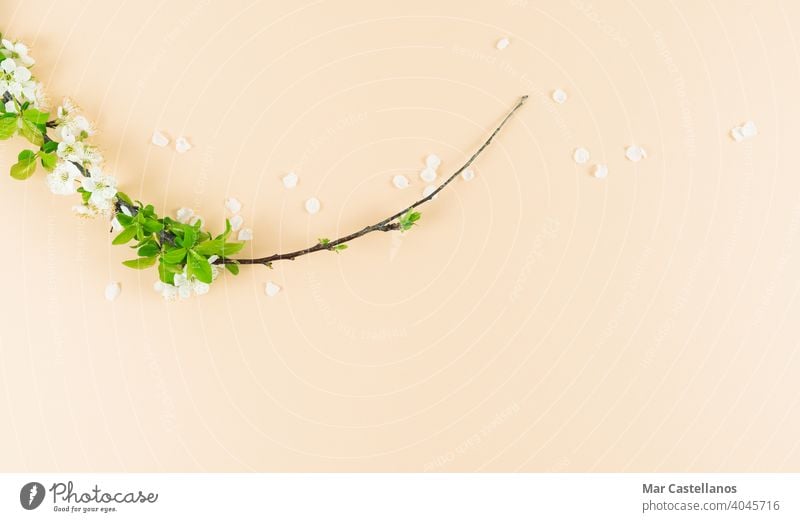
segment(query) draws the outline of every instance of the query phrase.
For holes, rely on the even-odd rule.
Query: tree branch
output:
[[[248,265],[261,264],[269,267],[273,262],[283,260],[292,260],[305,255],[324,250],[333,250],[336,246],[341,245],[375,231],[388,231],[400,229],[400,225],[395,220],[406,213],[417,208],[431,200],[474,162],[481,153],[485,150],[515,112],[524,104],[529,96],[525,95],[520,98],[516,104],[504,118],[488,138],[462,166],[447,178],[448,179],[429,195],[419,200],[400,211],[372,225],[367,226],[355,232],[331,241],[321,242],[307,248],[287,253],[278,253],[265,257],[249,259],[237,259],[221,258],[216,260],[214,264],[237,264]]]

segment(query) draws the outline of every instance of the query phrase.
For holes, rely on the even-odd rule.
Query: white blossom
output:
[[[17,61],[27,67],[34,65],[35,60],[28,55],[29,51],[28,47],[24,43],[20,42],[14,43],[6,39],[2,39],[2,45],[4,54]]]
[[[112,206],[113,200],[117,192],[117,180],[112,176],[105,174],[98,168],[94,167],[89,170],[89,175],[81,178],[81,183],[84,190],[91,193],[88,201],[88,205],[95,208],[100,213],[110,210]]]
[[[6,58],[0,65],[0,93],[8,92],[19,101],[24,101],[37,102],[36,94],[37,88],[37,83],[32,79],[32,75],[30,71],[26,66],[19,64],[12,58]]]
[[[77,189],[76,181],[81,178],[81,174],[78,168],[70,162],[63,161],[58,163],[54,170],[46,176],[46,182],[52,193],[60,195],[68,195],[75,194]]]

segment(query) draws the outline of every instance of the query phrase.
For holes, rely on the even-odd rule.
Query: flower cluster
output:
[[[225,260],[224,266],[233,274],[238,274],[238,265],[227,257],[243,249],[244,242],[228,242],[232,227],[227,220],[225,232],[216,236],[204,230],[202,219],[183,220],[157,216],[153,206],[132,199],[117,189],[117,179],[105,172],[101,151],[89,141],[95,133],[94,127],[71,100],[65,99],[52,116],[47,112],[43,90],[31,70],[35,62],[28,54],[28,47],[21,43],[3,39],[0,34],[0,97],[0,141],[19,135],[34,146],[19,152],[18,161],[11,168],[11,177],[20,180],[30,178],[40,165],[47,172],[45,180],[52,193],[59,195],[80,195],[81,203],[72,207],[78,215],[86,217],[104,216],[111,220],[113,230],[117,233],[112,242],[116,245],[130,244],[138,256],[122,264],[139,270],[157,265],[159,280],[154,287],[166,300],[206,294],[210,285],[219,275],[218,261]]]

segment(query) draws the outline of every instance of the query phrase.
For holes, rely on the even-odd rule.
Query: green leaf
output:
[[[226,240],[229,236],[232,230],[232,228],[228,219],[227,218],[225,222],[226,224],[225,231],[221,234],[216,237],[215,239],[219,239]]]
[[[196,231],[191,227],[185,227],[183,239],[181,244],[185,248],[189,249],[193,247],[196,242]]]
[[[46,124],[49,118],[49,113],[43,112],[34,108],[30,108],[23,111],[22,115],[24,119],[30,122],[38,125],[42,125]]]
[[[144,257],[140,258],[126,261],[122,262],[125,266],[136,269],[142,269],[147,268],[155,264],[157,260],[155,257]]]
[[[35,154],[34,157],[26,156],[11,167],[10,172],[11,177],[18,180],[25,180],[32,176],[36,168]],[[23,157],[22,152],[19,157]]]
[[[244,242],[238,242],[236,243],[225,243],[219,253],[223,257],[227,257],[236,254],[244,248],[245,244]]]
[[[220,239],[208,240],[202,242],[196,245],[193,249],[198,253],[202,255],[208,256],[215,255],[220,255],[220,251],[224,248],[224,239]]]
[[[18,160],[21,161],[31,161],[35,160],[36,154],[33,150],[25,149],[18,154]]]
[[[126,194],[122,192],[117,192],[117,195],[116,193],[117,198],[126,203],[130,206],[134,206],[132,201],[127,194]],[[48,144],[51,143],[55,143],[53,142],[48,142]],[[47,144],[45,144],[46,148]],[[57,144],[56,147],[57,149]]]
[[[131,240],[135,237],[138,229],[138,226],[133,225],[126,228],[119,234],[113,239],[112,244],[115,245],[125,244]]]
[[[27,120],[23,119],[21,128],[19,130],[20,134],[33,144],[39,147],[43,146],[44,140],[43,134],[37,125]]]
[[[47,153],[54,152],[57,150],[58,146],[58,142],[54,141],[49,141],[45,143],[44,143],[41,148],[42,152]]]
[[[57,155],[53,151],[49,153],[41,153],[40,158],[41,156],[41,161],[42,165],[47,171],[51,171],[55,168],[57,161]],[[51,141],[47,143],[52,143]]]
[[[137,254],[142,257],[151,257],[156,256],[160,251],[160,247],[153,241],[149,241],[151,242],[147,242],[138,249]]]
[[[174,274],[180,271],[179,267],[165,263],[163,259],[159,262],[158,271],[160,280],[165,283],[174,284]],[[178,269],[176,272],[176,267]]]
[[[0,140],[4,140],[8,139],[13,136],[16,132],[18,127],[17,124],[17,115],[13,114],[5,114],[0,117]]]
[[[203,256],[192,250],[189,250],[187,260],[187,275],[196,277],[200,281],[206,283],[212,283],[212,271],[211,266],[206,257]]]
[[[319,238],[318,240],[319,244],[324,246],[329,244],[330,243],[330,239],[326,238]]]
[[[234,275],[238,275],[239,273],[239,267],[238,263],[225,263],[225,267],[230,273]]]
[[[158,221],[154,219],[147,218],[144,223],[144,228],[148,233],[152,233],[160,231],[163,229],[163,225]]]
[[[339,244],[332,248],[332,250],[338,253],[348,248],[348,245],[346,244]]]
[[[187,252],[186,248],[176,248],[178,249],[171,250],[167,252],[162,255],[162,259],[167,263],[172,264],[177,264],[183,261],[186,256]]]
[[[116,217],[118,221],[123,227],[127,227],[131,225],[133,222],[133,218],[121,212],[120,212],[116,214]]]
[[[421,217],[420,213],[410,209],[405,213],[398,218],[398,222],[400,227],[402,231],[406,231],[410,229]]]

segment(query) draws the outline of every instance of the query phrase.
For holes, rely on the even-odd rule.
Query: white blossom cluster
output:
[[[13,98],[4,103],[6,112],[14,113],[18,112],[20,105],[25,102],[30,102],[35,108],[44,105],[43,91],[40,85],[34,78],[30,69],[36,62],[28,54],[29,50],[27,46],[19,41],[15,43],[3,38],[0,52],[5,57],[0,68],[0,95],[7,92]]]

